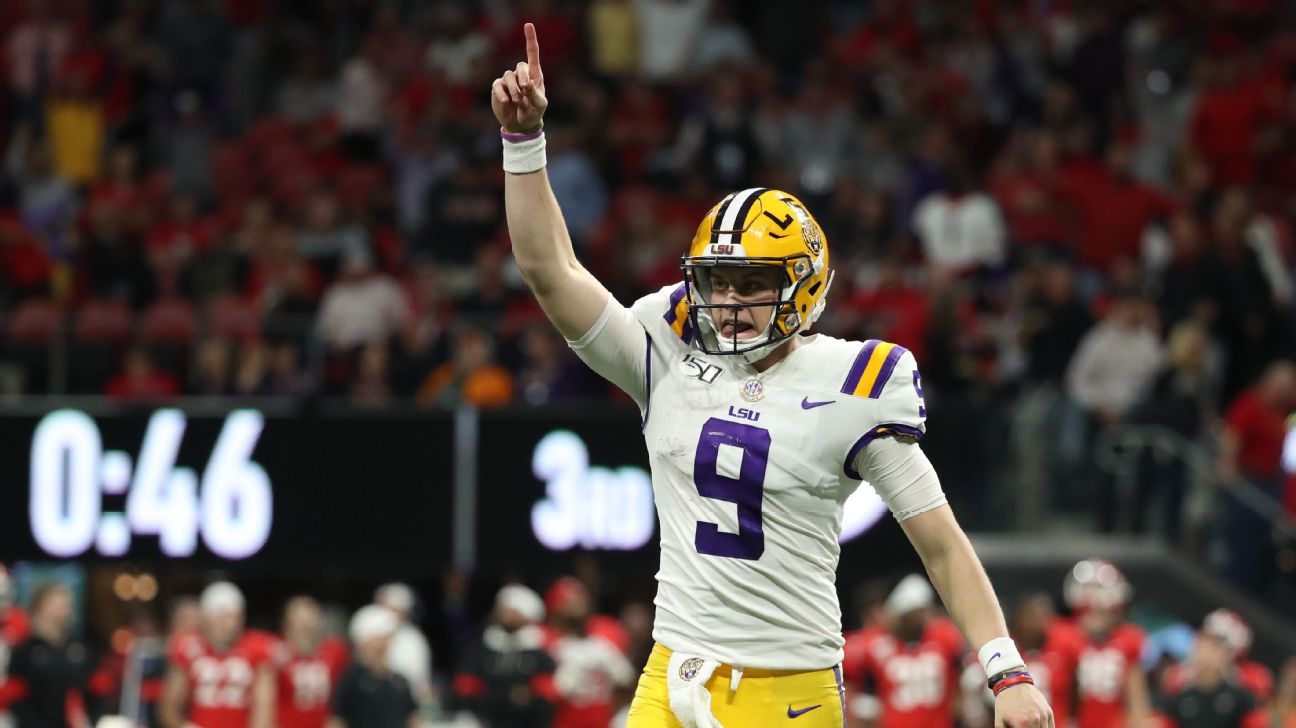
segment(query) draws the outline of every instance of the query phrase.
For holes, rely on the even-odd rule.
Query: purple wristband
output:
[[[518,143],[536,140],[543,135],[543,127],[531,132],[521,133],[515,133],[509,132],[501,128],[501,137],[504,141],[512,143]]]

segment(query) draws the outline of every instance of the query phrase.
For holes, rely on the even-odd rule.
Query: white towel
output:
[[[684,728],[723,728],[722,724],[711,713],[711,697],[706,684],[719,665],[718,661],[695,655],[673,652],[668,664],[667,679],[670,707]]]

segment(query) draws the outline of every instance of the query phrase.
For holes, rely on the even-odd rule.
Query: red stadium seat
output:
[[[172,298],[161,300],[154,304],[143,314],[139,334],[142,340],[148,342],[174,344],[186,344],[193,339],[196,326],[193,306],[186,301]]]
[[[46,343],[57,334],[63,322],[63,311],[50,301],[45,299],[30,299],[19,304],[12,317],[8,329],[8,340],[14,343]]]
[[[256,337],[260,332],[262,320],[261,310],[243,297],[236,294],[230,294],[213,300],[208,307],[207,318],[209,334],[222,338],[241,340]]]
[[[77,313],[73,334],[73,338],[78,341],[88,342],[117,343],[125,340],[130,337],[133,321],[130,309],[124,302],[112,300],[92,300],[81,307]]]

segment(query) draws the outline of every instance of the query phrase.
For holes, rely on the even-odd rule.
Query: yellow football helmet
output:
[[[761,359],[777,345],[810,326],[822,314],[832,279],[827,242],[819,225],[797,198],[783,191],[764,188],[750,188],[728,195],[707,214],[697,229],[688,253],[682,260],[688,314],[699,347],[708,354],[742,355],[751,362]],[[770,267],[781,271],[783,283],[774,302],[712,304],[711,271],[720,268]],[[751,339],[723,338],[716,314],[741,308],[773,305],[774,311],[766,330]]]

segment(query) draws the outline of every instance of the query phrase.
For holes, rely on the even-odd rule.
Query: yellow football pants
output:
[[[731,667],[721,664],[706,685],[711,695],[711,711],[725,728],[762,728],[766,726],[785,726],[789,728],[841,728],[844,724],[843,692],[840,667],[813,671],[744,670],[737,691],[730,691]],[[671,651],[658,643],[654,648],[640,678],[630,710],[626,728],[682,728],[670,709],[666,673]]]

